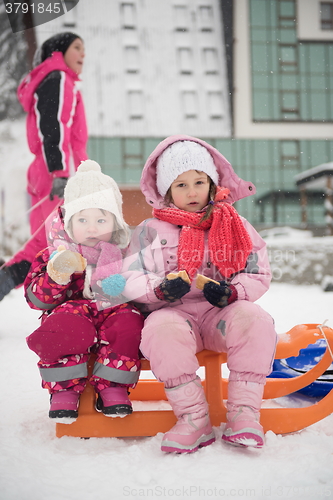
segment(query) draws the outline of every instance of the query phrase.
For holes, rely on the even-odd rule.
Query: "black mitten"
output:
[[[232,284],[228,284],[224,281],[219,281],[219,284],[209,281],[204,285],[203,292],[206,299],[209,303],[216,307],[223,308],[230,304],[236,300],[238,295],[236,289]]]
[[[67,183],[68,178],[56,177],[53,180],[51,193],[50,194],[50,200],[53,201],[54,197],[54,196],[58,196],[58,198],[64,198],[64,190]]]
[[[160,300],[164,300],[168,302],[173,302],[179,299],[189,292],[191,287],[189,283],[185,282],[182,278],[178,277],[177,278],[168,280],[166,277],[161,284],[154,289],[156,297]]]

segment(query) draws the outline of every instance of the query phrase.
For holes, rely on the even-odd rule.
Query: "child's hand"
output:
[[[189,292],[191,287],[189,283],[185,281],[180,277],[173,279],[169,279],[165,278],[154,290],[156,297],[160,300],[164,300],[168,302],[174,302],[182,297]]]
[[[57,250],[57,251],[52,254],[50,259],[47,265],[47,272],[53,281],[61,285],[65,285],[70,282],[70,278],[73,273],[81,273],[85,270],[87,263],[86,259],[80,254],[66,249],[64,246],[60,245]]]
[[[64,198],[64,190],[66,186],[68,179],[66,178],[58,177],[54,177],[52,185],[52,189],[50,193],[50,200],[53,201],[54,197],[54,196],[58,196],[59,200]]]
[[[221,308],[223,308],[230,304],[236,300],[238,295],[236,288],[232,284],[228,284],[224,281],[219,281],[218,284],[213,281],[209,281],[204,285],[203,289],[203,293],[207,301],[214,306]]]

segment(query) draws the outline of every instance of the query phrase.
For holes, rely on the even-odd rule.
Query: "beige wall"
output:
[[[297,0],[297,13],[298,23],[297,27],[298,37],[300,40],[325,41],[333,41],[333,34],[332,30],[322,30],[320,26],[320,4],[322,0]],[[333,3],[331,0],[325,0],[326,3]]]

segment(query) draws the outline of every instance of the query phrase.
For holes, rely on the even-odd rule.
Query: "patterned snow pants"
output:
[[[42,379],[42,386],[48,389],[51,394],[60,390],[69,389],[82,393],[87,382],[88,376],[88,361],[92,351],[97,356],[90,382],[98,393],[107,387],[117,384],[128,387],[135,387],[139,377],[140,368],[139,347],[143,322],[143,316],[135,307],[126,303],[102,310],[98,310],[94,302],[83,300],[68,301],[58,306],[48,315],[43,318],[41,326],[32,333],[27,339],[27,344],[40,358],[38,365]]]

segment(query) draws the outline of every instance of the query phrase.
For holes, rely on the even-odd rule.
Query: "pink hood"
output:
[[[175,135],[167,138],[161,142],[149,156],[145,164],[141,177],[140,186],[148,204],[154,208],[164,208],[162,196],[158,193],[156,185],[156,160],[168,146],[178,141],[186,140],[196,142],[206,148],[213,158],[219,177],[219,185],[227,188],[231,191],[227,200],[229,203],[233,203],[242,198],[255,194],[256,189],[253,183],[245,181],[237,176],[228,160],[215,148],[204,141],[187,135]]]
[[[39,85],[45,78],[48,74],[54,71],[64,71],[75,81],[79,80],[78,75],[71,69],[67,66],[64,60],[62,52],[54,52],[51,57],[48,58],[42,63],[35,68],[27,75],[23,79],[18,88],[17,95],[20,102],[24,110],[28,112],[33,104],[34,94]]]

